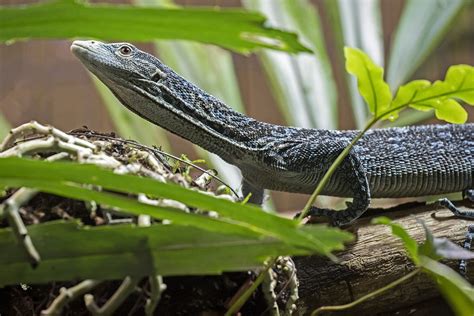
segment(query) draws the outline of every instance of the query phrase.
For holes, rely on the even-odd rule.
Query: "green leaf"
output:
[[[262,47],[291,52],[310,51],[298,42],[295,34],[273,29],[265,26],[265,19],[262,15],[238,9],[195,8],[181,9],[161,9],[149,7],[136,7],[123,5],[91,4],[58,0],[38,4],[15,6],[0,6],[0,41],[10,41],[18,39],[41,38],[52,38],[57,39],[79,37],[95,38],[107,40],[134,41],[148,41],[156,39],[183,39],[218,45],[222,47],[241,52],[248,52],[254,49]]]
[[[18,246],[10,228],[0,228],[0,286],[22,283],[39,283],[83,279],[119,279],[128,275],[135,277],[158,274],[167,276],[176,275],[217,274],[226,271],[245,271],[261,266],[266,258],[281,255],[299,255],[310,254],[310,251],[291,247],[276,239],[225,234],[206,231],[192,227],[156,224],[149,227],[138,227],[130,225],[118,225],[93,227],[83,226],[74,221],[56,221],[28,226],[29,233],[42,258],[38,267],[33,270],[25,257],[24,251]]]
[[[404,7],[399,23],[396,29],[388,64],[387,81],[393,90],[398,88],[402,83],[406,82],[436,47],[445,37],[444,36],[449,30],[459,13],[465,8],[466,0],[432,1],[407,0]]]
[[[344,52],[346,60],[346,70],[357,78],[359,92],[363,97],[368,106],[371,113],[377,116],[388,108],[392,100],[392,95],[388,85],[383,78],[383,68],[376,65],[373,62],[365,53],[358,49],[345,47]]]
[[[456,315],[461,316],[470,316],[474,315],[474,289],[470,284],[457,273],[445,265],[439,263],[434,260],[422,255],[420,258],[420,265],[433,279],[437,281],[439,289],[446,300],[449,303]]]
[[[415,239],[412,238],[401,225],[395,223],[386,217],[377,217],[372,220],[372,224],[381,224],[391,226],[392,234],[399,237],[402,241],[407,251],[409,256],[417,266],[419,262],[418,245]]]
[[[412,102],[419,90],[423,89],[430,86],[431,82],[427,80],[414,80],[402,86],[398,89],[397,93],[390,106],[390,108],[395,109],[402,109],[408,105],[410,105],[415,109],[422,111],[432,110],[431,109],[423,106],[419,107],[412,104]],[[389,114],[381,118],[384,119],[388,119],[394,121],[398,116],[398,111],[394,111]]]
[[[237,234],[245,236],[255,236],[267,234],[255,226],[249,225],[244,222],[232,221],[225,218],[213,218],[192,213],[188,213],[171,208],[159,207],[141,203],[134,199],[108,192],[98,191],[73,184],[62,184],[54,181],[50,181],[20,178],[0,178],[0,184],[18,187],[23,186],[38,189],[45,192],[73,199],[89,201],[93,201],[110,207],[114,207],[127,214],[136,215],[148,215],[156,219],[164,219],[171,220],[174,224],[192,226],[213,232]]]
[[[454,97],[463,101],[469,104],[474,105],[474,67],[469,65],[456,65],[449,67],[445,77],[445,81],[436,81],[433,85],[431,93],[437,93],[444,96],[449,97]]]
[[[388,115],[384,115],[383,119],[390,118],[396,116],[398,111],[408,106],[421,111],[435,110],[435,113],[438,118],[453,123],[464,123],[467,119],[467,114],[463,107],[455,99],[461,100],[471,105],[474,105],[474,67],[467,65],[456,65],[449,68],[444,81],[437,81],[432,84],[425,80],[416,80],[408,83],[400,88],[388,111],[393,111]]]
[[[67,162],[50,162],[13,158],[1,158],[0,163],[0,185],[21,186],[36,188],[42,191],[76,199],[91,200],[121,209],[133,214],[147,214],[156,218],[169,219],[176,224],[193,226],[210,231],[236,233],[248,236],[258,234],[279,239],[290,245],[328,255],[332,249],[325,244],[325,240],[302,230],[297,221],[283,218],[264,212],[256,206],[244,205],[217,198],[173,184],[161,183],[152,179],[128,175],[119,175],[93,165],[84,165]],[[92,184],[115,192],[132,193],[143,193],[151,196],[175,200],[200,209],[214,211],[222,216],[217,219],[183,212],[178,210],[161,208],[139,203],[134,199],[113,193],[93,191],[88,187],[81,187],[80,184]],[[350,238],[347,233],[341,232],[345,237]]]
[[[437,103],[433,104],[433,108],[435,108],[435,114],[438,119],[446,121],[452,123],[456,123],[461,124],[467,122],[468,115],[464,108],[456,101],[452,99],[444,99],[446,100],[441,100]]]

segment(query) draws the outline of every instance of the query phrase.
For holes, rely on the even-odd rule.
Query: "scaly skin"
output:
[[[311,193],[331,163],[355,135],[358,131],[338,131],[280,126],[257,121],[237,112],[177,74],[156,58],[126,43],[107,44],[95,41],[75,41],[71,47],[72,51],[90,71],[103,81],[127,108],[144,118],[218,155],[226,161],[239,167],[243,175],[243,194],[253,192],[251,202],[260,203],[263,197],[263,189],[305,193]],[[377,129],[368,131],[356,145],[325,187],[323,194],[332,196],[353,197],[353,202],[345,211],[315,210],[317,214],[329,216],[336,225],[349,223],[363,213],[369,205],[370,198],[426,196],[463,191],[474,186],[474,124],[458,125],[435,125],[399,128]]]

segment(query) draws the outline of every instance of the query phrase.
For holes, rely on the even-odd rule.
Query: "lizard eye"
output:
[[[132,53],[133,49],[128,45],[122,45],[118,50],[119,54],[125,57],[128,57],[132,55]]]

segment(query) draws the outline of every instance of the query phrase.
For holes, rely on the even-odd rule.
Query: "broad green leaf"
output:
[[[148,215],[156,219],[166,219],[172,221],[174,224],[192,226],[213,232],[236,234],[247,236],[252,236],[265,235],[266,233],[257,227],[243,222],[234,221],[224,218],[214,218],[197,214],[184,212],[176,209],[153,206],[139,202],[135,199],[108,192],[102,192],[72,184],[59,183],[59,181],[49,181],[32,179],[0,178],[0,185],[6,185],[18,187],[23,186],[35,188],[44,192],[73,199],[88,201],[92,201],[115,208],[127,214],[136,215]]]
[[[136,215],[148,215],[156,219],[166,219],[177,225],[185,225],[204,229],[208,231],[243,235],[244,236],[257,236],[259,235],[270,236],[274,235],[268,229],[259,227],[254,224],[250,224],[243,221],[230,220],[227,218],[221,218],[217,219],[210,217],[192,213],[188,213],[175,209],[151,206],[123,196],[110,193],[102,192],[70,185],[60,185],[53,181],[46,181],[25,179],[11,178],[0,178],[0,184],[18,187],[23,186],[37,189],[44,192],[79,200],[92,201],[115,208],[125,213]],[[303,236],[293,228],[282,225],[277,230],[281,229],[288,234],[293,230],[293,236],[289,236],[290,240],[294,237],[306,239],[305,247],[310,248],[314,246],[323,252],[325,247],[316,242],[316,245],[311,245],[310,236]],[[254,223],[255,218],[249,220]]]
[[[434,88],[438,85],[443,86],[439,89],[444,91],[446,93],[452,93],[452,91],[456,91],[455,97],[469,104],[474,105],[474,67],[469,65],[455,65],[450,67],[447,72],[446,77],[444,82],[434,82]]]
[[[346,70],[357,78],[358,88],[360,93],[369,107],[370,112],[376,116],[385,111],[389,107],[392,100],[392,95],[388,85],[383,78],[383,68],[374,64],[373,62],[365,53],[358,49],[345,47],[344,52],[346,60]]]
[[[402,241],[407,251],[409,256],[414,262],[417,266],[419,262],[418,245],[415,239],[412,238],[401,225],[395,223],[386,217],[378,217],[372,220],[372,224],[381,224],[391,226],[392,234],[399,237]]]
[[[402,86],[398,89],[397,93],[390,106],[390,108],[395,109],[402,109],[408,105],[410,105],[414,108],[422,111],[427,110],[431,110],[431,108],[427,109],[426,107],[418,107],[412,104],[413,99],[415,98],[418,91],[425,88],[430,86],[432,84],[427,80],[414,80]],[[384,119],[388,119],[394,121],[398,116],[399,111],[395,111],[381,118]]]
[[[141,210],[137,208],[139,203],[132,198],[126,198],[117,194],[95,191],[78,186],[82,184],[91,184],[113,191],[127,193],[143,193],[151,196],[172,199],[197,208],[214,211],[221,215],[218,221],[226,222],[230,229],[237,229],[244,233],[257,233],[281,240],[291,245],[329,255],[331,250],[322,240],[301,230],[297,221],[283,218],[264,212],[256,206],[244,205],[217,198],[173,184],[161,183],[151,179],[128,175],[119,175],[107,170],[91,165],[83,165],[75,163],[38,161],[14,158],[1,158],[0,163],[0,185],[21,186],[36,188],[42,191],[82,200],[94,200],[101,203],[117,207],[133,214],[140,214],[144,209],[150,215],[156,218],[168,218],[177,224],[194,226],[205,229],[222,232],[223,230],[215,227],[220,222],[212,222],[210,218],[170,209],[157,208],[142,204]],[[194,219],[187,216],[194,215]],[[232,224],[237,227],[232,228]]]
[[[293,248],[276,239],[224,234],[206,231],[192,227],[186,227],[174,225],[153,225],[149,227],[138,227],[131,225],[120,225],[93,227],[83,226],[74,221],[56,221],[28,226],[29,233],[42,259],[37,269],[32,269],[25,257],[23,249],[19,247],[9,227],[0,230],[0,286],[22,283],[39,283],[83,279],[119,279],[127,276],[138,277],[158,274],[166,276],[175,275],[217,274],[226,271],[245,271],[261,266],[266,258],[281,255],[298,255],[311,254],[306,250]]]
[[[444,297],[458,316],[470,316],[474,315],[474,289],[470,284],[457,273],[445,265],[438,262],[425,256],[420,256],[420,265],[433,279],[437,281],[439,289]]]
[[[285,53],[268,50],[258,51],[258,57],[262,62],[274,96],[287,124],[301,127],[335,129],[337,128],[337,100],[336,85],[334,80],[330,62],[325,45],[319,14],[316,7],[309,0],[281,0],[277,1],[257,0],[247,0],[242,3],[249,9],[258,11],[267,16],[270,26],[295,32],[302,43],[313,50],[314,54],[304,54],[290,55]]]
[[[81,37],[95,38],[107,40],[134,41],[148,41],[156,39],[183,39],[218,45],[222,47],[240,52],[248,52],[254,49],[262,47],[291,52],[310,51],[299,43],[295,34],[273,29],[265,26],[265,19],[262,15],[238,9],[195,8],[181,9],[164,9],[102,4],[89,4],[81,2],[56,0],[43,3],[18,6],[0,6],[0,41],[9,41],[20,39],[54,38],[55,39]]]
[[[396,29],[389,58],[387,74],[387,81],[394,92],[401,84],[408,80],[429,55],[443,39],[445,34],[449,30],[455,19],[465,6],[468,1],[462,0],[434,1],[424,0],[407,0],[404,7],[399,23]]]
[[[456,101],[452,99],[445,99],[432,105],[435,110],[435,114],[438,119],[453,123],[459,123],[461,124],[467,122],[468,115],[464,108]]]
[[[437,117],[452,123],[464,123],[467,119],[467,113],[456,100],[461,100],[471,105],[474,105],[474,67],[467,65],[457,65],[449,67],[444,81],[437,81],[432,84],[425,80],[416,80],[408,83],[400,88],[389,110],[395,110],[388,115],[383,116],[383,118],[389,118],[397,115],[398,111],[407,106],[423,111],[434,110]]]

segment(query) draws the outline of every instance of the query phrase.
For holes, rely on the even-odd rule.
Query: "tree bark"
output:
[[[451,212],[436,204],[428,205],[421,205],[412,203],[381,212],[370,211],[371,216],[359,220],[351,229],[356,235],[357,240],[340,252],[336,254],[341,261],[337,264],[318,256],[295,258],[297,273],[300,283],[298,309],[301,315],[309,314],[319,306],[346,304],[388,284],[414,270],[414,265],[407,257],[406,252],[400,240],[392,235],[389,227],[384,225],[373,225],[369,222],[374,216],[387,216],[407,229],[410,235],[419,242],[423,242],[425,238],[423,229],[416,219],[423,220],[436,237],[446,237],[458,244],[462,244],[465,238],[469,221],[454,217]],[[345,312],[338,312],[337,315],[368,315],[385,314],[390,311],[408,310],[406,315],[432,315],[439,314],[446,315],[446,307],[433,281],[426,274],[422,273],[381,295]],[[471,262],[468,266],[468,276],[471,282],[474,278],[474,266]],[[458,260],[453,260],[444,262],[457,271]],[[462,210],[472,206],[467,202],[463,202],[459,205]]]

